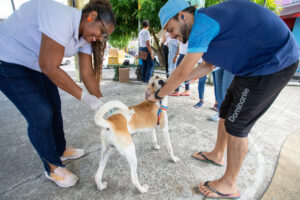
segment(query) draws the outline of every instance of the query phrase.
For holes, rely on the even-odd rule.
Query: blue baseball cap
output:
[[[178,13],[183,10],[191,6],[190,5],[186,0],[170,0],[160,9],[159,14],[159,15],[161,26],[163,29],[168,22],[168,21]]]

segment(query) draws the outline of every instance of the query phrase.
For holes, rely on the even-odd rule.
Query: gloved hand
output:
[[[82,101],[88,105],[91,109],[96,111],[97,110],[105,103],[101,99],[96,97],[96,96],[90,94],[86,91],[84,89],[82,90],[81,101]]]

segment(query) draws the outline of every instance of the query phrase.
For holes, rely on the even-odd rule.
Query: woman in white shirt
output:
[[[11,100],[26,119],[28,124],[28,135],[31,142],[38,153],[44,165],[46,177],[63,187],[69,187],[75,185],[78,179],[76,175],[72,174],[62,163],[63,160],[79,158],[84,154],[83,150],[74,148],[66,145],[64,134],[60,99],[58,91],[58,87],[87,104],[93,109],[97,109],[102,105],[101,94],[99,86],[100,74],[102,67],[102,59],[105,47],[105,43],[115,27],[115,21],[110,3],[105,0],[91,0],[81,11],[50,0],[32,0],[25,3],[0,25],[0,90]],[[86,91],[79,87],[60,67],[63,57],[69,57],[78,53],[80,72]],[[92,64],[92,52],[94,59],[94,68]]]
[[[143,83],[147,84],[151,77],[154,69],[154,65],[153,58],[154,60],[154,55],[151,48],[151,38],[150,33],[148,30],[150,26],[150,24],[148,20],[145,20],[142,22],[143,28],[139,33],[138,37],[139,43],[139,50],[145,52],[147,52],[147,58],[144,60],[142,60],[143,65],[142,70],[142,83]]]

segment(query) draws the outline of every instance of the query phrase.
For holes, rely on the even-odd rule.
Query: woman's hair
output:
[[[113,13],[112,11],[112,7],[109,1],[105,0],[90,0],[88,4],[86,4],[82,10],[82,14],[85,15],[95,10],[98,14],[96,21],[100,21],[101,20],[107,24],[109,24],[115,26],[116,24],[115,18]],[[98,81],[99,83],[102,77],[102,66],[104,53],[106,46],[106,42],[105,42],[96,41],[91,43],[92,47],[93,54],[94,68],[94,72]]]
[[[142,24],[143,28],[145,27],[149,27],[150,25],[149,20],[143,20]]]

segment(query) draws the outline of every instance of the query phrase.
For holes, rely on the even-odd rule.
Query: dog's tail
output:
[[[119,113],[122,114],[128,119],[131,117],[134,111],[130,111],[128,107],[126,105],[119,101],[113,100],[115,101],[110,101],[106,103],[96,112],[95,117],[95,123],[100,126],[106,128],[110,128],[110,124],[104,119],[104,115],[108,112],[115,108],[121,109],[113,113],[115,114]]]

